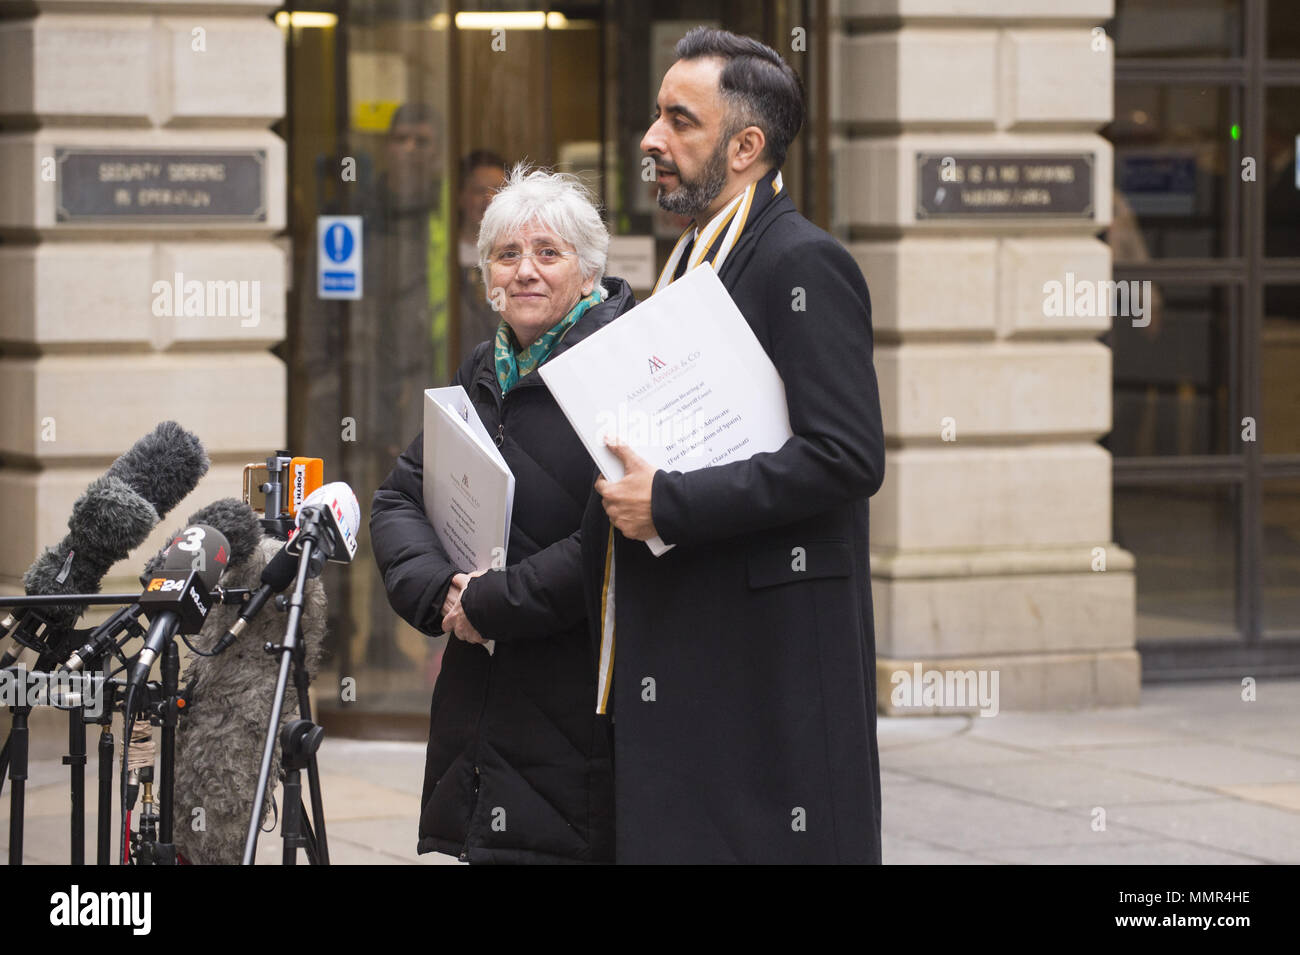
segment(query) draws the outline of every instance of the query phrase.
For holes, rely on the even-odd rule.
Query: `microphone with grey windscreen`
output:
[[[161,518],[193,490],[209,468],[209,460],[198,438],[173,421],[164,421],[115,460],[101,477],[97,478],[74,504],[65,538],[39,556],[24,576],[25,592],[30,596],[97,593],[110,568],[144,543]],[[24,646],[37,646],[36,635],[42,621],[46,622],[45,644],[53,634],[68,631],[85,610],[85,604],[75,602],[8,615],[0,624],[0,633],[8,634],[18,625],[14,634],[19,644],[0,657],[0,668],[14,663]]]

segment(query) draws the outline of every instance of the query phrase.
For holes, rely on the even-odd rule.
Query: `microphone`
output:
[[[192,491],[209,467],[208,457],[197,437],[173,421],[164,421],[115,460],[101,477],[95,480],[75,504],[69,522],[69,535],[53,548],[47,549],[32,565],[23,579],[27,595],[47,595],[62,593],[97,593],[110,567],[141,545],[164,515]],[[7,615],[0,628],[6,634],[18,623],[15,637],[21,646],[32,645],[41,617],[53,628],[68,630],[85,609],[85,604],[70,604],[31,610]],[[21,648],[0,658],[0,667],[9,665],[23,652]]]
[[[251,622],[241,642],[220,656],[190,656],[181,683],[188,687],[186,714],[177,726],[174,798],[176,820],[190,819],[196,807],[203,807],[204,825],[200,830],[178,823],[173,834],[178,849],[191,864],[240,864],[249,824],[250,803],[255,796],[269,714],[276,687],[280,656],[262,652],[265,644],[282,642],[286,623],[280,614],[266,614]],[[327,612],[324,587],[320,579],[307,580],[299,631],[309,676],[315,678],[323,651]],[[283,554],[283,543],[267,535],[246,563],[230,567],[221,582],[225,588],[253,588],[273,574],[269,565]],[[231,627],[240,608],[232,604],[215,605],[196,640],[204,646]],[[292,686],[285,698],[281,727],[298,717],[297,697]],[[290,577],[280,590],[292,584],[295,560],[289,559]],[[279,766],[278,732],[274,766]],[[269,792],[262,812],[272,804]]]
[[[155,508],[120,479],[107,474],[95,480],[75,503],[68,524],[69,532],[56,546],[46,549],[24,575],[24,587],[28,595],[44,595],[96,593],[112,565],[125,558],[145,541],[159,520]],[[0,667],[8,666],[21,655],[23,647],[34,646],[37,626],[42,619],[46,622],[45,640],[55,632],[70,629],[86,608],[84,603],[70,603],[27,610],[16,618],[12,614],[6,622],[10,628],[18,621],[14,636],[20,646],[0,656]]]
[[[243,565],[255,553],[263,534],[256,512],[245,502],[233,497],[219,500],[197,510],[190,516],[187,526],[203,524],[213,527],[225,537],[229,546],[229,559],[227,569]],[[134,625],[138,629],[135,619],[142,611],[141,605],[137,603],[119,611],[92,633],[85,644],[75,653],[70,656],[64,666],[68,671],[77,671],[112,648],[119,634]],[[141,587],[147,586],[151,578],[162,569],[172,547],[184,538],[184,531],[177,531],[167,546],[150,558],[140,579]]]
[[[213,648],[214,653],[222,653],[235,642],[272,596],[283,591],[295,580],[304,537],[300,533],[306,523],[308,529],[305,534],[315,542],[308,574],[313,578],[319,575],[326,559],[341,563],[351,563],[357,548],[357,529],[360,523],[360,505],[348,484],[334,481],[317,489],[305,498],[295,518],[295,524],[288,541],[267,564],[260,577],[261,585],[244,606],[238,617]]]
[[[285,590],[295,579],[298,560],[288,552],[288,545],[286,542],[265,565],[260,576],[261,585],[244,605],[236,619],[213,647],[213,654],[220,654],[231,646],[260,612],[271,597]],[[317,576],[323,567],[324,561],[323,557],[319,560],[313,560],[313,567],[309,574],[310,578]]]
[[[263,531],[256,512],[249,504],[237,498],[222,498],[191,513],[186,527],[201,524],[210,525],[226,537],[229,549],[229,567],[241,566],[255,553],[263,536]],[[171,541],[147,562],[140,578],[141,585],[145,586],[150,578],[162,567],[170,550],[184,535],[184,531],[177,531],[172,537]]]
[[[191,493],[211,464],[199,439],[174,421],[164,421],[157,425],[153,432],[143,437],[110,465],[107,474],[119,478],[154,506],[161,520],[182,500]]]
[[[239,613],[238,617],[213,648],[213,654],[219,654],[231,646],[260,612],[271,597],[284,591],[294,582],[300,558],[289,551],[289,543],[282,544],[272,558],[265,563],[260,575],[261,586],[254,592]],[[315,578],[320,574],[326,561],[324,550],[313,552],[311,566],[308,573],[309,578]]]
[[[333,482],[319,488],[305,499],[296,516],[294,529],[290,534],[287,547],[289,552],[295,556],[301,552],[303,539],[311,539],[315,547],[325,551],[330,562],[349,564],[354,557],[358,546],[357,535],[360,525],[360,509],[357,497],[346,482]]]
[[[130,629],[132,636],[141,636],[144,632],[136,619],[141,611],[140,604],[135,604],[121,608],[99,627],[94,629],[82,647],[70,655],[61,668],[68,672],[78,672],[88,664],[94,662],[115,645],[119,634]]]
[[[143,686],[155,660],[177,633],[192,634],[198,633],[212,605],[210,594],[229,562],[229,545],[223,533],[208,525],[198,524],[186,528],[169,547],[164,565],[148,583],[138,603],[151,622],[144,646],[137,657],[128,681],[126,711],[129,715],[134,697]]]

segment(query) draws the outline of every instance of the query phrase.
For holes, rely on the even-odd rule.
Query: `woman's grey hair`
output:
[[[600,216],[594,195],[575,175],[531,168],[525,163],[518,163],[509,173],[504,185],[491,200],[481,223],[478,239],[479,266],[486,286],[488,279],[488,257],[499,242],[512,233],[532,223],[538,223],[576,249],[583,280],[593,278],[602,300],[608,296],[603,286],[609,242],[609,234]]]

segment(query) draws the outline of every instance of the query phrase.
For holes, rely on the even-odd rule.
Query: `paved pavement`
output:
[[[1002,713],[993,717],[880,717],[883,798],[883,852],[885,864],[1094,863],[1215,864],[1300,863],[1300,681],[1260,681],[1255,702],[1242,702],[1240,685],[1228,682],[1145,687],[1140,707],[1070,712]],[[436,864],[456,861],[444,855],[417,856],[414,849],[423,756],[422,744],[327,739],[320,756],[331,856],[336,864]],[[58,762],[58,737],[41,739],[32,763],[27,799],[25,854],[28,863],[67,861],[67,770]],[[279,832],[261,837],[259,862],[279,861]],[[0,810],[0,848],[8,849],[8,783]],[[88,847],[93,856],[93,784],[88,795]]]

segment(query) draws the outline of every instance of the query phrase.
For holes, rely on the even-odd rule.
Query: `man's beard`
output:
[[[721,192],[726,183],[726,164],[728,140],[723,139],[708,160],[698,179],[689,181],[681,177],[680,167],[675,168],[679,179],[678,187],[670,193],[660,187],[657,196],[659,206],[670,213],[694,218],[708,208]]]

